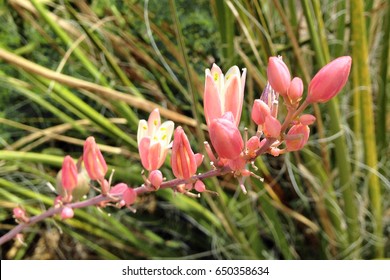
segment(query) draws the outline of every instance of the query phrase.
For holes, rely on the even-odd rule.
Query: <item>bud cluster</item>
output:
[[[139,188],[132,188],[123,182],[111,187],[112,173],[108,181],[106,178],[108,166],[93,136],[88,137],[85,142],[82,156],[76,162],[68,155],[64,158],[62,167],[57,176],[57,187],[58,195],[54,202],[56,213],[60,213],[62,219],[73,218],[75,201],[79,200],[89,192],[92,179],[100,186],[101,198],[87,205],[97,205],[101,207],[114,203],[118,207],[131,207],[139,194],[169,187],[175,191],[193,197],[198,197],[200,192],[209,192],[202,180],[209,177],[231,173],[236,177],[243,192],[247,193],[244,183],[248,176],[259,177],[246,168],[259,156],[266,153],[275,156],[288,152],[301,150],[307,143],[310,133],[310,126],[316,121],[314,116],[302,113],[309,104],[326,102],[335,96],[345,85],[351,68],[351,57],[345,56],[336,59],[322,68],[309,83],[306,99],[302,101],[304,89],[302,80],[297,77],[292,78],[289,69],[280,57],[270,57],[267,70],[268,81],[260,97],[253,102],[250,117],[258,127],[251,137],[246,127],[242,134],[239,127],[244,100],[246,69],[241,70],[236,66],[231,67],[225,75],[216,64],[205,71],[204,114],[211,144],[205,141],[205,149],[213,169],[202,174],[197,174],[197,170],[204,160],[204,156],[193,151],[184,129],[179,125],[175,130],[173,121],[162,122],[158,108],[153,110],[148,119],[139,121],[137,136],[138,149],[143,169],[142,175],[144,182]],[[167,182],[160,169],[171,151],[170,163],[175,179]],[[13,210],[16,221],[27,224],[30,220],[22,207],[17,207]],[[288,111],[281,122],[278,114],[280,100]]]

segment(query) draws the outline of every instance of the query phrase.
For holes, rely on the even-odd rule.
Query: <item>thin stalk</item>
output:
[[[352,48],[353,66],[355,69],[359,87],[361,118],[363,130],[362,128],[365,157],[365,164],[373,171],[368,174],[369,191],[370,197],[371,210],[373,214],[374,221],[374,230],[375,240],[373,240],[375,248],[375,256],[378,258],[384,258],[383,224],[382,217],[381,187],[378,177],[374,174],[377,169],[377,146],[375,134],[374,118],[371,81],[370,75],[369,58],[366,29],[366,25],[364,13],[364,1],[360,0],[351,1],[350,6],[352,33]]]
[[[390,50],[389,46],[390,38],[390,3],[387,4],[387,9],[383,16],[383,26],[382,49],[380,58],[379,77],[379,88],[378,92],[377,113],[377,125],[376,136],[378,143],[378,152],[380,156],[385,156],[385,153],[380,152],[384,149],[388,147],[387,133],[388,129],[387,122],[387,107],[388,99],[387,95],[388,67],[389,56]]]
[[[353,249],[351,252],[351,258],[359,258],[361,242],[360,237],[360,232],[357,203],[355,197],[356,187],[351,180],[352,176],[349,153],[344,134],[342,134],[334,140],[335,148],[336,164],[338,171],[340,182],[340,189],[341,189],[344,201],[344,208],[348,229],[349,227],[348,234],[349,244],[353,244]],[[314,21],[314,15],[307,0],[302,0],[302,4],[304,9],[306,20],[307,19],[312,41],[316,54],[316,58],[321,66],[323,66],[328,62],[326,58],[329,58],[329,50],[327,44],[322,45],[320,36],[316,28],[317,25]],[[331,132],[334,135],[339,134],[342,129],[342,125],[340,116],[340,112],[337,97],[330,100],[327,104],[327,109],[330,116],[330,122],[329,124]],[[320,11],[318,11],[314,14],[321,15]],[[319,9],[318,4],[315,8]]]

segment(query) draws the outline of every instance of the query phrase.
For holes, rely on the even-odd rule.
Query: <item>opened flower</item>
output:
[[[161,124],[161,120],[160,115],[158,109],[156,109],[151,112],[148,121],[144,120],[140,120],[138,128],[137,139],[138,143],[138,147],[141,160],[143,167],[149,171],[157,170],[161,167],[165,160],[170,144],[174,128],[174,123],[171,121],[167,121]]]
[[[246,75],[246,69],[243,69],[242,75],[237,66],[231,67],[225,75],[224,75],[219,67],[214,63],[211,69],[206,69],[206,75],[204,95],[204,111],[207,124],[209,127],[213,120],[220,117],[227,112],[232,112],[234,119],[234,125],[239,126],[243,103],[244,91]]]

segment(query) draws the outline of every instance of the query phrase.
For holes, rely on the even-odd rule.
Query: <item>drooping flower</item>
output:
[[[171,121],[167,121],[161,124],[161,120],[160,115],[158,109],[154,109],[150,115],[148,121],[144,120],[140,120],[138,128],[137,139],[139,152],[142,164],[145,169],[149,171],[156,170],[160,168],[164,162],[169,148],[170,148],[170,143],[173,132],[174,127],[174,123]]]
[[[210,140],[215,150],[220,158],[231,159],[236,159],[240,154],[243,151],[244,143],[240,132],[234,123],[233,116],[231,112],[227,112],[220,118],[214,119],[211,123],[209,127]]]
[[[171,164],[173,173],[177,178],[184,179],[188,179],[195,175],[198,165],[200,165],[201,161],[200,159],[203,159],[202,155],[199,156],[192,151],[189,141],[183,129],[179,126],[175,130],[173,143],[172,148]]]
[[[322,103],[326,102],[332,98],[339,93],[346,83],[350,72],[352,62],[352,58],[349,56],[344,56],[336,59],[332,61],[319,70],[319,71],[314,77],[309,84],[307,97],[306,102],[311,103]]]
[[[304,125],[310,125],[314,123],[316,119],[315,116],[314,116],[310,114],[304,114],[299,117],[299,122]]]
[[[95,141],[94,137],[90,136],[86,140],[84,144],[83,155],[83,161],[88,174],[91,179],[100,181],[104,180],[104,178],[107,172],[108,168],[104,158],[98,146]]]
[[[281,57],[270,57],[268,62],[267,73],[268,80],[272,88],[276,91],[283,96],[285,96],[290,85],[291,80],[291,76],[288,68],[284,62],[283,61]]]
[[[209,126],[213,120],[220,117],[227,112],[231,112],[233,116],[235,125],[238,126],[240,121],[243,103],[246,74],[246,69],[243,69],[242,75],[237,66],[231,67],[225,75],[224,75],[219,67],[215,64],[213,64],[212,68],[205,71],[206,76],[205,78],[204,101],[204,111],[207,125]]]

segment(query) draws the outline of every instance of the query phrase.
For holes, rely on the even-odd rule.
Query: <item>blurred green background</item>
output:
[[[36,0],[0,0],[0,235],[4,234],[16,224],[12,217],[12,208],[20,204],[33,216],[51,207],[55,195],[50,187],[66,153],[76,158],[81,154],[84,139],[91,134],[96,138],[110,167],[115,169],[114,182],[123,181],[134,187],[142,183],[140,162],[136,145],[136,131],[139,119],[146,119],[150,111],[159,105],[163,120],[170,119],[183,126],[195,152],[203,152],[203,139],[209,138],[203,124],[202,100],[205,69],[216,63],[225,71],[235,64],[248,70],[241,129],[248,127],[251,134],[256,130],[249,117],[253,100],[259,97],[266,83],[266,68],[269,55],[282,55],[293,76],[301,76],[306,87],[316,72],[335,57],[349,54],[353,59],[353,68],[347,85],[337,98],[326,104],[317,105],[306,110],[317,117],[308,145],[304,150],[277,157],[264,156],[256,160],[257,174],[264,177],[264,182],[251,178],[245,182],[250,193],[244,195],[231,175],[205,181],[208,188],[218,192],[219,196],[205,194],[197,200],[165,190],[142,196],[135,205],[136,215],[127,210],[87,208],[75,211],[75,218],[64,222],[56,217],[35,225],[24,232],[24,245],[13,241],[4,244],[0,251],[1,259],[334,259],[373,259],[390,257],[389,115],[388,111],[390,6],[388,1],[279,0],[259,1],[232,0],[192,1],[179,0],[147,1],[125,0],[74,1]],[[168,162],[162,169],[164,177],[173,178]],[[210,170],[206,159],[200,171]]]

